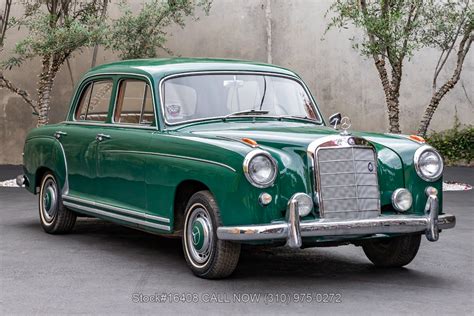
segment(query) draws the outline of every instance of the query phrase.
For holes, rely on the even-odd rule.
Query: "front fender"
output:
[[[213,139],[201,137],[170,135],[162,135],[158,134],[153,137],[149,156],[147,160],[147,171],[146,175],[149,209],[164,217],[173,218],[174,212],[174,199],[177,193],[176,189],[184,181],[197,181],[206,185],[215,197],[220,209],[222,224],[227,226],[234,225],[268,223],[283,216],[288,200],[295,191],[307,191],[311,185],[306,182],[303,157],[305,153],[296,153],[290,150],[282,150],[263,146],[259,149],[268,150],[278,163],[279,175],[273,186],[264,189],[255,187],[247,180],[243,172],[243,162],[245,157],[253,148],[238,141],[227,139]],[[263,207],[259,202],[259,195],[264,192],[271,194],[274,200],[268,205]]]

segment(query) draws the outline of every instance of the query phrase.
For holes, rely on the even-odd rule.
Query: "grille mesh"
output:
[[[325,218],[354,219],[359,219],[375,217],[380,214],[380,196],[377,177],[376,160],[374,149],[367,147],[346,147],[342,148],[332,147],[327,148],[320,148],[316,154],[316,169],[319,174],[319,186],[320,206],[321,216]]]

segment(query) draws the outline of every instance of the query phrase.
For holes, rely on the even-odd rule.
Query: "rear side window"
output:
[[[145,81],[132,79],[127,79],[120,81],[118,94],[114,116],[114,122],[124,124],[154,125],[154,119],[155,119],[152,99],[150,87]]]
[[[90,83],[83,91],[75,115],[75,120],[90,121],[95,121],[104,122],[107,118],[113,84],[113,80],[101,80]]]

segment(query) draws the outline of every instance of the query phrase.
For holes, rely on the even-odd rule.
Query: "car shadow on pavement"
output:
[[[229,280],[251,280],[258,282],[270,279],[277,280],[283,278],[288,282],[319,281],[327,283],[340,282],[410,283],[414,284],[418,283],[424,286],[442,287],[446,281],[435,274],[431,274],[427,271],[421,271],[410,268],[386,269],[375,268],[363,255],[361,250],[351,246],[346,246],[334,248],[311,248],[295,250],[283,247],[248,246],[243,246],[238,267]],[[89,218],[79,218],[72,233],[58,236],[46,235],[51,241],[60,242],[76,249],[87,249],[94,252],[106,252],[111,255],[134,264],[143,265],[164,265],[163,269],[174,269],[169,273],[189,273],[189,277],[193,277],[187,266],[182,252],[181,239],[167,238],[128,228],[97,219]],[[38,222],[25,222],[18,224],[27,229],[41,229]]]

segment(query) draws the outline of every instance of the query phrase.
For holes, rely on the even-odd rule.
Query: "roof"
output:
[[[250,61],[230,59],[190,58],[162,58],[158,59],[143,59],[125,60],[101,65],[93,68],[87,72],[86,76],[94,74],[109,73],[137,73],[147,75],[156,79],[168,75],[189,72],[216,71],[246,71],[269,72],[293,76],[297,76],[294,72],[274,65]]]

